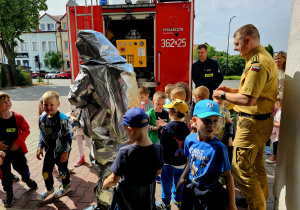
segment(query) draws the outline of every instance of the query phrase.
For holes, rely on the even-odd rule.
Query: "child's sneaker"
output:
[[[164,202],[156,202],[156,209],[159,210],[171,210],[171,204],[166,205]]]
[[[176,205],[179,210],[181,207],[181,200],[180,202],[176,201],[173,197],[171,200],[172,203]]]
[[[37,201],[42,202],[51,194],[54,193],[54,188],[53,188],[49,191],[46,189],[42,194],[37,197]]]
[[[13,174],[12,173],[12,178],[13,182],[18,182],[20,180],[19,177]]]
[[[68,184],[68,187],[64,187],[62,184],[60,188],[54,195],[53,198],[59,198],[65,195],[71,191],[71,188]]]
[[[25,180],[22,179],[23,183],[24,181],[30,189],[36,189],[37,187],[37,183],[33,180],[29,178],[29,179],[25,181]]]
[[[4,207],[7,207],[5,208],[12,206],[14,202],[14,196],[12,192],[8,193],[6,193],[7,195],[5,200],[4,201]]]
[[[74,164],[74,167],[78,167],[84,163],[85,161],[85,160],[84,156],[80,156],[82,157],[79,157],[78,161]]]
[[[269,146],[267,146],[266,145],[265,150],[266,155],[271,155],[271,151]]]

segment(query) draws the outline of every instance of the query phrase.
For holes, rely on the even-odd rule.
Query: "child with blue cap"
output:
[[[111,209],[135,209],[152,210],[156,209],[155,202],[155,190],[156,184],[155,179],[157,175],[161,174],[164,161],[163,158],[163,151],[162,146],[151,142],[148,136],[149,116],[140,108],[131,108],[126,112],[120,125],[121,127],[123,125],[129,139],[133,144],[125,146],[120,149],[114,162],[111,167],[112,174],[103,182],[103,189],[109,189],[110,186],[116,186],[114,195],[111,206]]]
[[[189,158],[184,171],[177,185],[176,190],[178,194],[182,185],[183,185],[185,178],[189,177],[189,183],[184,187],[181,208],[181,210],[200,209],[216,209],[220,210],[224,209],[236,209],[235,202],[234,182],[231,172],[231,168],[228,156],[227,147],[214,136],[214,134],[218,126],[220,114],[220,110],[218,104],[211,100],[206,99],[198,102],[194,108],[193,121],[196,124],[197,132],[189,135],[185,140],[184,155]],[[226,181],[226,190],[218,181],[221,173],[224,174]]]

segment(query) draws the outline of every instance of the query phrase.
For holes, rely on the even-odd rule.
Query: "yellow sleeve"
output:
[[[256,98],[258,98],[260,95],[265,85],[268,76],[266,67],[260,63],[256,63],[251,65],[247,75],[246,74],[245,81],[242,87],[240,88],[239,93],[246,95],[252,96]]]

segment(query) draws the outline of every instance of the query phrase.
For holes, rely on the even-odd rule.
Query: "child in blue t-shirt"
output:
[[[217,103],[211,100],[206,99],[198,102],[194,108],[193,121],[197,127],[197,133],[190,134],[185,141],[184,154],[188,157],[188,161],[184,171],[177,185],[176,191],[179,192],[182,185],[186,177],[189,177],[190,183],[184,187],[182,201],[181,210],[200,209],[236,209],[235,202],[234,182],[232,177],[230,163],[228,157],[228,152],[226,146],[215,137],[214,134],[218,126],[220,113],[219,107]],[[223,173],[225,177],[227,190],[225,190],[218,180],[221,173]]]

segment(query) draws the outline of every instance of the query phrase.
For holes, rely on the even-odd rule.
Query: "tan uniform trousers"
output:
[[[233,143],[234,147],[233,161],[232,165],[234,177],[237,184],[239,188],[243,193],[247,201],[248,205],[248,209],[255,210],[266,210],[266,201],[268,197],[268,193],[267,172],[265,166],[264,157],[263,159],[265,145],[271,134],[273,126],[273,117],[269,118],[266,120],[258,120],[250,118],[243,117],[239,117],[237,124],[237,129],[236,136]]]

